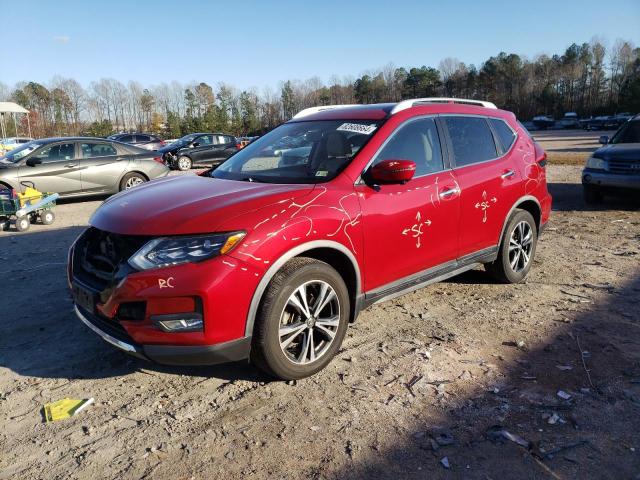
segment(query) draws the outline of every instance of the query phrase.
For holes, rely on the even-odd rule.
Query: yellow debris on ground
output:
[[[44,407],[45,418],[47,423],[64,419],[75,415],[90,405],[94,402],[94,398],[86,399],[80,399],[82,400],[65,398],[54,402],[45,404]]]

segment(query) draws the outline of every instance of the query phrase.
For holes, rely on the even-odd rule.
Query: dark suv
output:
[[[600,141],[604,146],[595,151],[587,161],[582,174],[582,181],[585,201],[590,204],[598,203],[603,200],[603,195],[609,193],[620,193],[632,190],[640,191],[640,115],[636,115],[621,127],[610,140],[606,135],[600,136]]]
[[[159,150],[162,155],[165,162],[171,169],[177,169],[183,171],[189,170],[192,166],[197,164],[217,167],[233,154],[242,148],[242,146],[236,137],[222,133],[193,133],[185,136]]]
[[[138,133],[123,133],[119,134],[116,134],[106,137],[110,140],[118,141],[124,143],[128,143],[147,150],[158,150],[164,146],[165,142],[156,136],[148,134]]]

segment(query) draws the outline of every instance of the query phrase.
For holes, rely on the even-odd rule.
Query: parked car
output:
[[[585,126],[586,130],[593,131],[610,129],[615,128],[615,124],[613,122],[612,117],[606,116],[596,116],[588,121]]]
[[[550,217],[551,201],[545,178],[546,154],[517,122],[514,115],[488,102],[451,99],[416,99],[390,104],[310,108],[243,148],[220,167],[202,173],[158,181],[109,198],[94,214],[87,229],[70,248],[68,272],[78,318],[106,341],[133,355],[168,364],[211,364],[250,358],[257,366],[282,379],[299,379],[321,370],[339,350],[348,325],[368,306],[483,265],[498,280],[509,284],[523,281],[534,262],[538,237]],[[307,150],[306,162],[282,165],[278,147],[284,138]]]
[[[11,137],[3,139],[0,143],[0,155],[1,155],[18,147],[33,140],[33,138],[29,137]]]
[[[169,170],[158,155],[134,146],[101,138],[81,137],[61,137],[35,140],[13,150],[0,159],[0,188],[10,188],[20,191],[24,188],[21,182],[33,182],[38,190],[45,192],[55,192],[63,196],[79,196],[101,194],[111,194],[134,187],[150,180],[166,176]]]
[[[182,171],[186,171],[190,169],[195,165],[206,165],[214,167],[219,165],[232,155],[242,148],[240,142],[233,136],[221,133],[196,133],[187,135],[172,143],[158,150],[168,166],[172,169],[177,169]]]
[[[537,129],[541,130],[545,130],[551,128],[555,126],[555,120],[551,117],[543,115],[533,117],[532,122]]]
[[[600,137],[600,141],[604,146],[595,151],[587,161],[582,173],[582,182],[585,202],[589,204],[596,204],[602,202],[605,194],[617,194],[635,191],[635,196],[640,189],[640,114],[623,124],[610,140],[608,136],[604,135]]]
[[[580,120],[579,122],[578,118],[577,113],[573,112],[566,112],[563,118],[558,122],[558,126],[563,129],[577,129],[581,128]]]
[[[107,137],[107,139],[129,144],[148,150],[157,150],[161,148],[165,145],[165,142],[158,137],[153,135],[141,133],[122,133],[120,134],[115,134]]]

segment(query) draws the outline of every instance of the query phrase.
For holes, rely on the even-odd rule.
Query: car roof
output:
[[[36,139],[33,141],[40,143],[49,143],[61,141],[112,141],[103,137],[84,137],[78,136],[76,137],[52,137]]]
[[[435,98],[413,99],[406,100],[396,103],[385,103],[361,105],[341,105],[313,107],[302,111],[292,118],[289,122],[324,120],[383,120],[406,110],[412,111],[416,109],[425,114],[449,113],[470,114],[479,114],[500,117],[514,117],[513,113],[499,109],[491,102],[463,99],[433,97]]]

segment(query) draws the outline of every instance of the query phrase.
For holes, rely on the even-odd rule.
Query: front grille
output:
[[[133,271],[126,261],[148,241],[150,237],[114,234],[91,227],[79,238],[75,245],[73,263],[73,276],[99,293],[103,302],[108,296],[109,290],[115,287],[120,280]]]
[[[630,175],[640,175],[640,160],[621,160],[617,159],[609,161],[609,171],[612,173]]]

